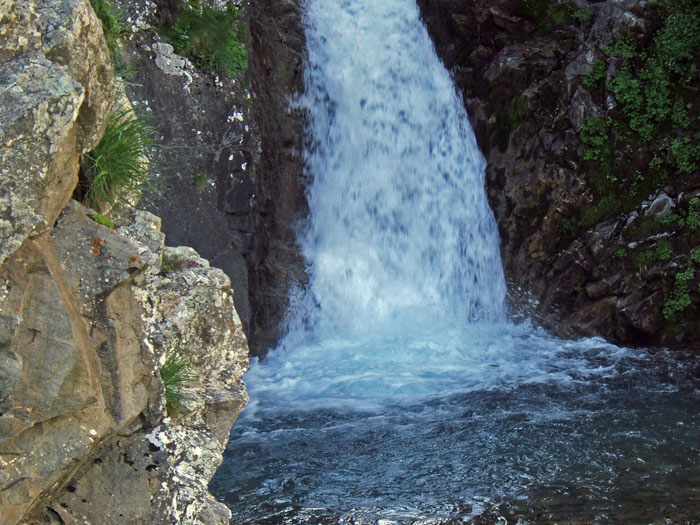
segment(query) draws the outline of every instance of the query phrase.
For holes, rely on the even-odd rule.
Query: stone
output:
[[[82,154],[92,150],[97,144],[103,133],[115,99],[114,71],[100,23],[91,6],[89,0],[51,0],[42,3],[41,30],[43,34],[42,50],[48,59],[63,66],[72,79],[83,87],[85,94],[77,120],[77,130],[78,152]]]
[[[77,182],[78,160],[75,123],[84,94],[83,88],[66,74],[63,68],[48,61],[39,54],[33,54],[0,64],[0,177],[4,181],[0,193],[0,264],[34,232],[44,230],[52,224],[68,201]]]
[[[642,213],[646,218],[661,219],[665,218],[672,212],[675,207],[675,203],[671,197],[664,192],[659,192],[647,206],[642,206]]]
[[[604,282],[598,282],[586,285],[586,292],[591,299],[598,299],[608,294],[610,290],[610,288],[608,284]]]
[[[0,265],[31,234],[38,234],[50,227],[68,201],[77,182],[78,157],[95,146],[102,134],[114,99],[113,71],[99,21],[87,0],[62,0],[18,2],[7,0],[0,12],[0,154],[0,177],[5,181],[0,195]]]
[[[117,287],[131,280],[133,274],[146,267],[156,265],[160,260],[160,253],[151,251],[149,247],[122,234],[139,229],[139,225],[123,226],[120,232],[111,229],[94,221],[89,217],[94,212],[72,200],[64,211],[50,238],[60,263],[67,271],[67,276],[71,283],[71,292],[77,301],[83,301],[87,307],[100,296],[106,295]],[[162,247],[163,234],[160,234],[161,242],[155,245],[156,249]],[[141,217],[135,213],[131,217]]]
[[[231,516],[227,508],[213,499],[206,486],[221,462],[232,423],[246,404],[248,397],[241,379],[248,366],[246,338],[233,304],[228,277],[220,270],[213,268],[188,247],[166,248],[165,258],[179,263],[164,274],[144,272],[137,276],[131,291],[142,306],[143,342],[160,367],[169,354],[185,355],[190,363],[192,380],[185,386],[182,402],[168,408],[170,418],[163,420],[162,391],[160,386],[161,416],[152,427],[113,437],[85,463],[66,487],[53,499],[51,509],[68,519],[95,522],[101,521],[155,523],[207,523],[223,525],[229,523]]]

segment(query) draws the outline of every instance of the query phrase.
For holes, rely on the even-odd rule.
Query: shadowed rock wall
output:
[[[690,203],[700,192],[698,172],[674,178],[658,188],[649,188],[648,198],[628,211],[592,222],[585,215],[601,201],[591,182],[591,168],[584,163],[580,129],[585,118],[614,114],[617,102],[608,89],[621,65],[609,58],[601,73],[600,88],[586,87],[584,81],[596,62],[606,62],[605,48],[626,34],[639,47],[651,42],[660,24],[659,13],[651,3],[630,0],[622,2],[530,2],[434,0],[418,0],[437,51],[451,72],[464,101],[481,147],[488,160],[486,188],[500,228],[503,259],[514,313],[532,317],[549,329],[564,336],[601,335],[614,342],[645,345],[698,346],[697,279],[691,282],[688,308],[680,314],[664,315],[664,306],[675,299],[674,276],[689,264],[688,255],[700,242],[696,230],[689,228],[644,233],[645,226],[675,213],[688,215]],[[632,179],[634,152],[615,151],[612,177]],[[533,17],[532,7],[542,5],[541,18]],[[653,155],[640,144],[637,157]]]
[[[292,287],[304,285],[306,281],[305,264],[297,246],[295,229],[305,218],[307,211],[305,195],[305,181],[301,152],[304,141],[304,115],[290,109],[290,102],[303,88],[303,65],[305,42],[301,18],[301,3],[297,0],[261,0],[250,3],[249,20],[251,47],[249,68],[254,102],[254,115],[260,138],[260,153],[255,162],[254,235],[254,254],[250,270],[251,322],[250,342],[256,352],[264,352],[275,345],[284,330],[283,322],[289,302],[289,294]]]

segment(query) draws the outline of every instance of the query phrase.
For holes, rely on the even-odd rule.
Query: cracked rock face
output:
[[[6,0],[0,6],[0,177],[4,181],[0,193],[0,264],[32,233],[51,226],[70,198],[77,181],[77,156],[93,148],[101,136],[114,99],[113,72],[99,22],[87,0],[52,0],[47,2]]]
[[[188,248],[164,248],[159,219],[149,213],[126,208],[116,215],[117,226],[112,230],[91,220],[91,211],[73,200],[62,214],[52,234],[27,243],[2,266],[3,293],[0,308],[0,387],[2,394],[0,422],[0,511],[12,524],[28,517],[41,523],[56,513],[63,518],[98,523],[109,517],[113,522],[188,523],[209,515],[213,523],[227,523],[228,511],[208,494],[206,485],[221,461],[231,425],[248,400],[241,378],[248,366],[246,338],[234,306],[228,277]],[[163,384],[158,371],[172,353],[187,357],[192,379],[185,383],[181,402],[166,412]],[[163,254],[171,267],[166,274],[156,273]]]

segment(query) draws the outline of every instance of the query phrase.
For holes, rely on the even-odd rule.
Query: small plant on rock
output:
[[[111,229],[113,229],[115,226],[114,222],[110,218],[106,216],[101,214],[96,213],[91,216],[91,217],[94,221]]]
[[[110,117],[104,134],[98,145],[90,152],[86,154],[83,165],[83,176],[87,185],[85,200],[91,206],[121,202],[127,202],[130,196],[148,186],[149,164],[147,153],[155,144],[154,137],[155,131],[146,118],[138,116],[132,109],[121,109],[114,112]]]
[[[160,370],[160,375],[164,385],[165,392],[166,406],[169,414],[176,407],[180,404],[183,395],[183,391],[186,386],[193,378],[192,366],[190,360],[179,352],[166,352],[165,362]]]
[[[171,27],[162,27],[158,30],[162,37],[171,43],[177,52],[189,58],[200,68],[213,71],[221,75],[232,77],[246,69],[247,53],[243,41],[243,29],[238,19],[238,9],[229,3],[226,9],[222,10],[206,6],[200,6],[198,2],[179,2],[180,12],[176,16]]]

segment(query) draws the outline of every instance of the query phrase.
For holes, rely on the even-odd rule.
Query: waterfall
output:
[[[402,333],[410,329],[436,330],[441,326],[502,319],[505,287],[499,254],[497,228],[484,191],[484,160],[478,148],[462,103],[423,26],[414,0],[361,0],[345,1],[307,0],[305,17],[308,53],[304,94],[297,103],[308,114],[310,143],[304,157],[311,180],[307,195],[311,213],[301,235],[301,248],[309,264],[310,284],[295,297],[288,339],[297,342],[333,334]]]
[[[662,355],[615,347],[599,339],[563,341],[525,324],[508,322],[504,313],[505,284],[499,257],[497,230],[484,193],[484,165],[462,104],[420,21],[415,0],[305,0],[308,51],[305,93],[296,103],[307,112],[309,122],[307,151],[309,219],[299,233],[310,276],[308,287],[294,293],[287,337],[262,361],[254,361],[245,378],[252,399],[234,427],[223,465],[212,483],[212,490],[232,508],[235,523],[473,523],[513,523],[545,516],[556,522],[624,522],[637,515],[668,522],[670,508],[678,508],[674,523],[698,514],[697,438],[699,434],[697,360],[685,367]]]

